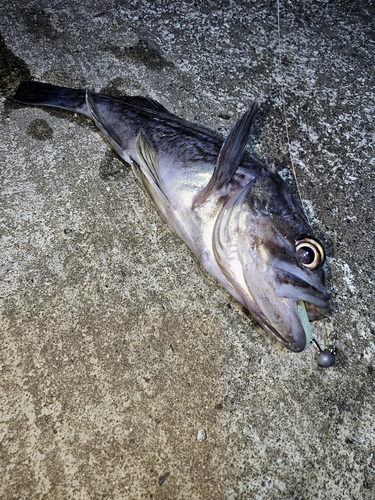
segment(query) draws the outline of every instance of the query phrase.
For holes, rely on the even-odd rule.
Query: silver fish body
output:
[[[315,237],[299,205],[295,203],[286,182],[266,164],[252,156],[245,148],[257,107],[255,103],[235,124],[225,140],[218,134],[203,127],[186,121],[171,113],[154,100],[141,97],[125,97],[118,99],[86,91],[58,87],[38,82],[22,82],[13,99],[21,103],[60,108],[79,113],[93,119],[113,148],[125,162],[129,163],[162,215],[191,249],[209,273],[219,280],[230,293],[250,311],[260,324],[290,350],[299,352],[309,344],[309,333],[298,307],[302,302],[307,310],[309,320],[313,321],[329,315],[328,297],[323,281],[324,250]]]

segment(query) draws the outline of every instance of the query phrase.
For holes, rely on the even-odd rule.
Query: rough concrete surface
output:
[[[374,271],[374,220],[375,4],[371,1],[281,1],[281,60],[284,79],[280,77],[276,0],[243,1],[57,0],[4,0],[0,6],[0,82],[1,254],[1,348],[0,499],[14,499],[371,499],[375,498],[374,362],[375,358]],[[313,224],[328,249],[328,284],[332,297],[333,317],[315,325],[319,341],[336,351],[336,364],[328,370],[318,368],[315,348],[293,355],[273,341],[218,284],[205,273],[182,242],[167,228],[130,172],[109,149],[91,121],[67,113],[22,106],[5,99],[23,77],[61,85],[93,88],[114,95],[135,94],[153,97],[175,113],[225,133],[254,97],[260,101],[261,110],[252,142],[256,152],[286,174],[290,163],[280,87],[284,81],[286,118],[300,192]]]

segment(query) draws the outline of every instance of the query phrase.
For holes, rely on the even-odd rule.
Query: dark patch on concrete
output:
[[[106,95],[109,95],[116,98],[120,98],[122,97],[124,93],[120,89],[126,86],[126,82],[123,78],[119,77],[117,77],[109,82],[106,86],[101,89],[100,92]]]
[[[57,38],[57,32],[53,26],[50,18],[50,14],[42,9],[34,8],[21,8],[20,13],[24,24],[28,32],[32,35],[39,39],[45,37],[49,39],[53,39]]]
[[[99,174],[102,180],[118,180],[122,179],[127,176],[128,169],[130,169],[130,165],[128,165],[124,162],[120,160],[116,153],[111,150],[108,150],[105,155],[99,167]]]
[[[42,119],[36,119],[29,123],[27,130],[27,134],[33,138],[42,141],[52,139],[53,135],[53,130],[48,123],[48,122]]]
[[[13,95],[21,80],[28,80],[31,78],[29,69],[25,62],[14,54],[7,46],[3,38],[0,33],[0,95],[7,96]]]
[[[143,39],[140,39],[136,44],[123,47],[121,47],[114,45],[108,45],[103,48],[109,51],[117,57],[127,59],[134,63],[141,63],[152,70],[160,70],[168,67],[170,68],[174,67],[174,64],[163,56],[160,50],[155,44]]]
[[[87,80],[79,69],[75,72],[76,71],[71,72],[67,71],[66,72],[63,67],[58,69],[54,68],[43,73],[40,78],[40,81],[52,84],[68,87],[80,89],[84,89],[90,87],[92,84],[92,82]]]

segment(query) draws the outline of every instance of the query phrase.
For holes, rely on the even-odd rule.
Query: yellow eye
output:
[[[323,265],[325,260],[325,253],[322,245],[317,240],[310,238],[306,237],[295,242],[296,253],[299,260],[303,266],[313,270],[317,269]]]

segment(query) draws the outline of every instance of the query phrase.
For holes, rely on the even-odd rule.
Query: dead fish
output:
[[[94,121],[99,129],[120,157],[131,166],[137,179],[141,182],[163,217],[191,249],[208,272],[213,276],[248,310],[261,325],[289,350],[300,353],[311,341],[311,322],[330,315],[322,267],[325,259],[325,250],[315,236],[299,204],[294,200],[288,185],[269,165],[249,153],[246,147],[258,106],[255,101],[235,124],[226,138],[202,126],[191,123],[173,114],[155,100],[139,96],[116,98],[93,92],[54,86],[45,83],[28,81],[21,83],[13,99],[21,103],[58,108],[85,115]]]

